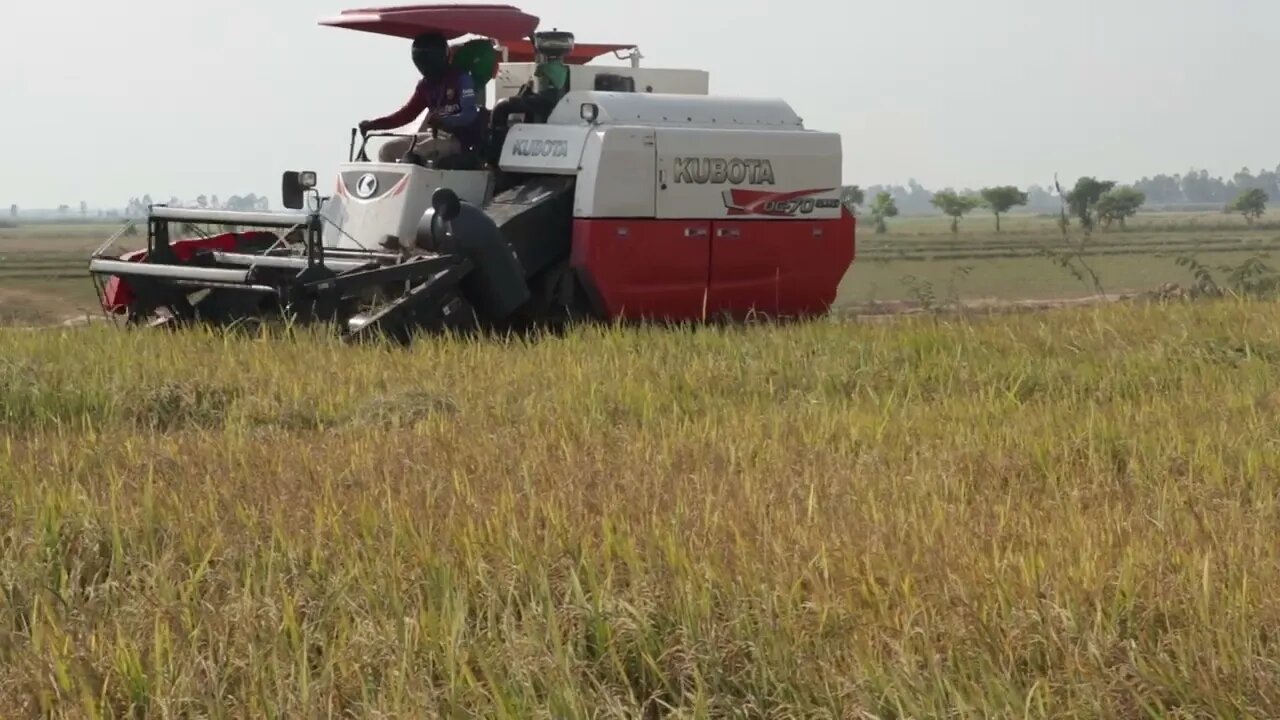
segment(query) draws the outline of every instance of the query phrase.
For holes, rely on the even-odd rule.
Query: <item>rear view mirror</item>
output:
[[[285,171],[282,177],[282,203],[286,208],[296,210],[304,207],[304,188],[302,180],[302,173],[295,171]]]

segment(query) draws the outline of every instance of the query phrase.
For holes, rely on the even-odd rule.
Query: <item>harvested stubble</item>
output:
[[[425,340],[406,352],[347,348],[318,337],[255,339],[86,329],[0,335],[0,715],[120,716],[303,717],[604,717],[1276,716],[1280,711],[1280,484],[1277,430],[1280,332],[1274,304],[1225,303],[1092,308],[996,319],[681,331],[598,329],[532,342]]]

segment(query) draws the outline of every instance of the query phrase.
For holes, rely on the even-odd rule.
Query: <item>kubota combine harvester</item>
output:
[[[488,119],[486,137],[448,158],[422,158],[413,149],[389,162],[370,161],[366,144],[380,137],[413,137],[413,131],[352,134],[348,160],[338,167],[332,196],[321,195],[315,172],[285,172],[282,180],[285,212],[244,212],[158,206],[149,208],[146,249],[122,255],[93,254],[89,265],[107,310],[135,322],[198,321],[222,324],[270,315],[335,322],[347,338],[387,334],[405,339],[415,331],[452,326],[504,327],[574,317],[694,321],[722,317],[807,317],[827,312],[854,257],[855,220],[840,202],[842,146],[839,134],[810,130],[783,100],[709,96],[706,72],[640,67],[638,50],[632,45],[575,44],[569,32],[538,32],[539,19],[507,5],[450,5],[351,10],[320,23],[408,39],[433,30],[452,42],[451,62],[472,76]],[[550,113],[498,122],[487,104],[541,88],[545,62],[568,68],[567,83]],[[588,64],[610,52],[628,61],[616,67]],[[177,235],[203,226],[218,228],[186,239]]]

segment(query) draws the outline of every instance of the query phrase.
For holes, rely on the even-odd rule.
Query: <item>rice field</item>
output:
[[[442,338],[401,350],[345,347],[321,335],[251,336],[113,331],[101,326],[0,333],[0,717],[714,717],[915,718],[960,717],[1278,717],[1280,709],[1280,329],[1275,302],[1227,300],[1163,305],[1128,303],[995,318],[906,317],[887,324],[834,320],[787,326],[678,330],[595,327],[528,341]]]

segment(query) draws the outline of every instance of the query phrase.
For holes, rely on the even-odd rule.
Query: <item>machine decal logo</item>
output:
[[[770,159],[702,157],[675,157],[674,162],[674,181],[679,184],[729,184],[774,185],[776,181]]]
[[[829,192],[833,189],[827,188],[778,193],[735,189],[723,191],[724,202],[730,216],[755,215],[786,217],[811,214],[814,210],[839,208],[842,204],[838,198],[815,198],[810,196]]]
[[[564,158],[568,157],[569,146],[568,141],[564,140],[522,139],[515,142],[512,151],[513,155],[525,157],[541,157]]]
[[[378,188],[378,181],[374,174],[370,173],[366,173],[361,176],[357,182],[355,190],[358,197],[363,198],[368,198],[374,195]]]

